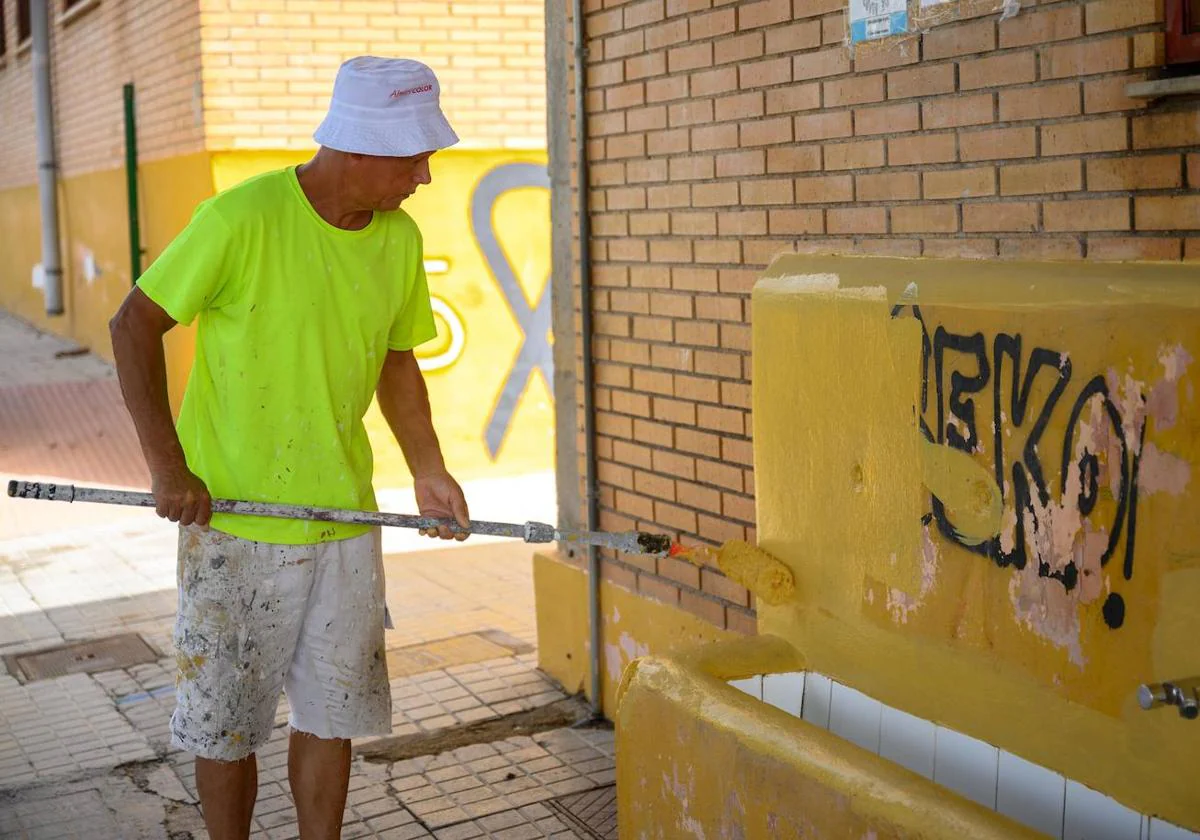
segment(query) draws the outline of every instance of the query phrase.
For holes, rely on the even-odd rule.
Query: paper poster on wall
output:
[[[920,8],[927,8],[935,6],[944,5],[954,1],[952,0],[920,0]]]
[[[908,24],[907,0],[849,0],[851,43],[881,38],[906,32]]]

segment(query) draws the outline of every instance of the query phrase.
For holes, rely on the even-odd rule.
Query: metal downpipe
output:
[[[584,429],[585,491],[587,507],[586,526],[588,530],[599,530],[599,511],[595,461],[594,375],[592,353],[592,318],[590,252],[590,219],[588,209],[588,173],[586,103],[586,63],[585,26],[582,0],[572,0],[574,56],[576,151],[581,322],[581,338]],[[588,605],[590,644],[590,693],[593,718],[603,718],[600,672],[601,642],[600,609],[600,558],[596,546],[589,546],[587,551],[588,569]]]
[[[53,104],[51,86],[51,59],[49,35],[49,2],[31,2],[30,7],[30,19],[38,178],[41,217],[42,261],[44,281],[45,310],[48,315],[60,315],[64,313],[57,189],[57,167],[53,121]]]

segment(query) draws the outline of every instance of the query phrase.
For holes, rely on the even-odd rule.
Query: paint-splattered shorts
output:
[[[350,738],[390,733],[391,705],[384,645],[384,579],[378,529],[361,537],[316,545],[279,545],[247,541],[216,531],[181,527],[178,560],[179,605],[174,635],[178,667],[176,709],[171,720],[172,744],[200,756],[223,761],[239,761],[266,743],[272,731],[281,689],[287,693],[292,728],[323,738]]]

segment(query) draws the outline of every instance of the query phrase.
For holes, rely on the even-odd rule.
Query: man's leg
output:
[[[347,794],[351,761],[350,741],[346,739],[323,739],[294,729],[290,735],[288,764],[289,780],[299,819],[300,840],[339,840]]]
[[[249,840],[251,820],[257,794],[258,777],[255,754],[234,763],[196,757],[196,783],[206,827],[211,840]]]

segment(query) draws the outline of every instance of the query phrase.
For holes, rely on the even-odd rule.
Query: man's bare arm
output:
[[[423,515],[456,520],[463,527],[469,527],[469,514],[461,488],[447,471],[433,423],[425,381],[412,351],[389,351],[383,367],[377,391],[377,397],[381,410],[401,448],[414,479],[418,507]],[[429,536],[440,536],[444,539],[454,536],[448,528],[443,527],[438,531],[430,531]]]
[[[158,515],[183,524],[207,525],[211,516],[211,498],[203,482],[189,470],[170,412],[163,337],[177,323],[138,288],[131,291],[109,324],[117,370],[126,405],[132,417],[150,474]]]

